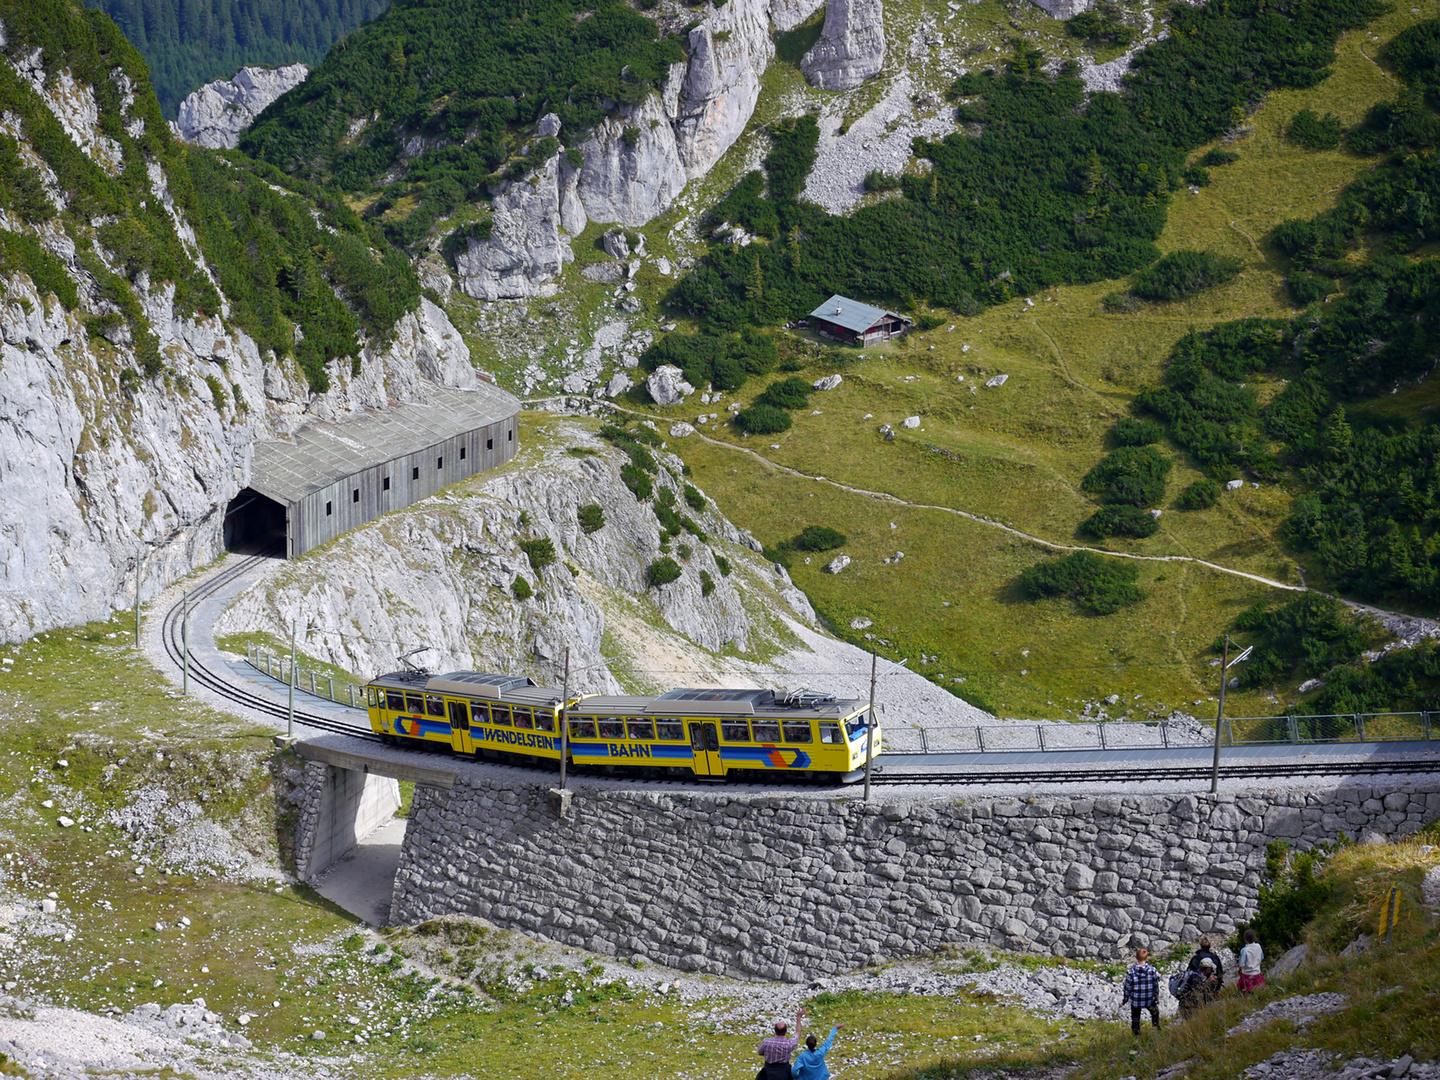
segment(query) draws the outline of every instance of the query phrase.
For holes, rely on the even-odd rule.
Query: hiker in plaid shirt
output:
[[[1131,1029],[1137,1037],[1140,1033],[1142,1008],[1148,1010],[1155,1028],[1160,1028],[1158,1004],[1160,980],[1159,972],[1148,963],[1148,951],[1140,948],[1135,955],[1137,963],[1129,968],[1124,978],[1122,1004],[1129,1002],[1131,1009]]]

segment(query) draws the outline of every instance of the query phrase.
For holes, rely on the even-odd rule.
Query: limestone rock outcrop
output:
[[[820,38],[801,60],[801,68],[810,83],[820,89],[841,91],[853,88],[879,73],[883,65],[886,48],[881,0],[827,0],[825,21]]]
[[[298,613],[321,624],[351,626],[353,632],[312,637],[308,651],[354,672],[393,670],[398,641],[431,645],[416,661],[436,670],[471,669],[523,673],[558,686],[568,646],[572,687],[584,692],[620,693],[601,646],[608,622],[628,616],[626,626],[645,626],[631,612],[657,613],[668,629],[706,650],[748,650],[753,632],[739,589],[775,589],[762,562],[739,548],[742,534],[711,505],[695,516],[711,540],[696,544],[678,579],[657,590],[647,586],[646,569],[661,553],[661,527],[651,502],[638,501],[619,476],[629,459],[578,425],[561,424],[556,441],[522,449],[524,467],[475,477],[466,487],[349,533],[286,569],[265,589],[252,589],[221,616],[216,628],[223,634],[276,626]],[[660,451],[655,487],[684,496],[681,459]],[[537,571],[518,540],[548,538],[558,556]],[[580,524],[579,509],[598,505],[602,524],[588,533]],[[731,561],[729,576],[720,571],[710,547],[722,544]],[[517,600],[513,584],[522,576],[533,589],[530,599]],[[596,452],[578,459],[565,451],[578,443]]]
[[[254,66],[243,67],[231,78],[207,83],[186,97],[179,107],[175,130],[183,141],[213,149],[230,149],[236,146],[242,134],[260,112],[280,96],[305,80],[311,70],[303,62],[278,68]]]
[[[577,194],[587,216],[593,220],[640,227],[667,209],[689,179],[680,158],[675,134],[658,94],[653,94],[640,104],[623,110],[599,124],[578,148],[586,160],[578,178]]]
[[[576,194],[577,175],[559,151],[527,176],[506,183],[492,201],[491,233],[485,240],[468,239],[464,249],[455,255],[455,268],[462,292],[481,300],[517,299],[554,295],[558,287],[552,281],[574,257],[569,244],[570,236],[584,230],[587,220]],[[537,133],[542,137],[559,135],[560,123],[552,113],[541,120]]]
[[[1089,10],[1094,6],[1094,0],[1030,0],[1038,7],[1045,11],[1056,19],[1065,20]]]

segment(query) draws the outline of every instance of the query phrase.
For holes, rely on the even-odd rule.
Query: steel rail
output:
[[[1140,768],[1077,768],[1042,770],[941,771],[921,773],[881,772],[873,778],[873,783],[889,785],[975,785],[1017,783],[1118,782],[1192,780],[1206,780],[1211,774],[1211,766],[1174,766],[1158,765]],[[1234,779],[1333,776],[1388,775],[1440,771],[1440,759],[1418,759],[1413,761],[1393,760],[1382,761],[1300,762],[1221,766],[1220,777]]]
[[[204,665],[192,650],[189,660],[190,678],[206,689],[232,702],[261,713],[279,718],[288,717],[288,710],[286,706],[238,687],[224,675]],[[178,668],[183,667],[185,648],[182,639],[182,614],[185,604],[183,600],[173,605],[165,614],[162,626],[162,641],[167,655]],[[297,710],[294,714],[296,722],[311,728],[350,736],[377,743],[382,741],[368,726],[349,725],[326,716]],[[206,580],[189,594],[191,603],[206,599],[223,587],[250,570],[268,556],[256,554]]]

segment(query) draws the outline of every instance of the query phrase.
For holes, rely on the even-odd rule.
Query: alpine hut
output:
[[[809,315],[810,326],[818,333],[844,343],[863,347],[904,335],[911,327],[911,320],[895,313],[838,295],[833,295]]]

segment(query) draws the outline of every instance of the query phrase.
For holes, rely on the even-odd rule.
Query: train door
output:
[[[721,777],[725,774],[721,758],[717,726],[714,722],[690,721],[689,728],[694,771],[697,776]]]
[[[466,703],[459,701],[448,701],[447,706],[452,738],[452,749],[457,753],[470,754],[474,752],[474,745],[470,730],[469,711]]]

